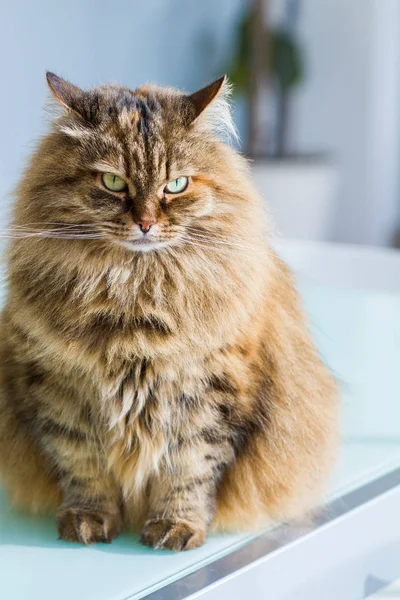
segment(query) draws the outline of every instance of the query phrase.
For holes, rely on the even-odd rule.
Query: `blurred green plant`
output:
[[[274,154],[275,158],[283,158],[289,155],[288,145],[289,108],[291,93],[303,81],[305,68],[302,48],[296,39],[290,17],[294,7],[293,0],[287,4],[286,21],[285,26],[264,30],[265,43],[261,45],[266,53],[259,64],[264,65],[265,71],[262,75],[266,78],[275,97],[275,103],[276,115],[275,119]],[[238,25],[237,44],[233,60],[228,71],[229,76],[238,92],[249,94],[253,67],[252,52],[252,36],[257,29],[252,21],[257,17],[250,7],[243,15]]]

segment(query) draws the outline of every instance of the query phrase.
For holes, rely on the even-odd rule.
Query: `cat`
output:
[[[334,460],[337,434],[338,396],[335,381],[314,348],[289,270],[271,248],[262,203],[251,183],[248,163],[220,135],[233,130],[228,101],[229,85],[224,77],[190,95],[171,88],[148,86],[133,90],[114,85],[84,91],[50,72],[46,80],[62,111],[34,153],[18,187],[8,257],[8,292],[1,320],[0,473],[13,505],[34,513],[55,513],[60,539],[84,543],[111,542],[122,530],[140,529],[142,543],[158,549],[185,550],[203,545],[209,530],[228,531],[252,529],[303,514],[320,499]]]

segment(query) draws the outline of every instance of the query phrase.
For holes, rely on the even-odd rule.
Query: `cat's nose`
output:
[[[156,221],[143,220],[137,222],[139,226],[141,231],[146,234],[147,233],[149,232],[152,226],[155,222]]]

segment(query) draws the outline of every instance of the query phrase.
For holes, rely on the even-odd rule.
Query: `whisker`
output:
[[[201,234],[209,235],[211,233],[214,237],[214,235],[222,237],[226,237],[226,232],[222,231],[218,231],[204,227],[196,226],[185,225],[184,228],[198,233]]]
[[[19,239],[18,238],[34,237],[39,238],[44,237],[76,236],[80,236],[84,237],[91,236],[98,236],[102,237],[100,233],[94,232],[53,232],[49,231],[45,232],[27,232],[0,232],[0,237],[7,238],[7,237]]]
[[[98,229],[92,225],[82,225],[78,226],[73,224],[68,224],[61,227],[49,227],[39,228],[29,227],[26,225],[16,225],[0,230],[0,237],[22,238],[27,237],[44,237],[69,236],[67,237],[76,236],[100,236],[101,234]]]
[[[103,225],[102,224],[101,229],[111,231],[113,232],[117,231],[123,231],[127,232],[131,229],[129,227],[117,226],[107,225]]]
[[[5,233],[9,233],[22,234],[29,233],[38,234],[50,232],[59,233],[92,233],[97,230],[85,230],[79,229],[75,230],[67,229],[14,229],[16,230],[10,229],[2,229],[0,232]]]
[[[67,239],[96,239],[105,237],[99,233],[66,233],[60,233],[48,231],[43,231],[41,232],[0,232],[0,237],[5,238],[13,239],[36,238],[44,238]]]
[[[193,234],[189,234],[191,238],[188,238],[200,243],[216,245],[230,247],[228,248],[236,249],[234,248],[245,250],[249,250],[256,253],[264,253],[260,249],[254,246],[250,246],[233,242],[228,241],[214,240],[212,238],[208,238],[197,236]]]
[[[243,239],[241,236],[235,235],[230,234],[228,238],[226,234],[221,234],[217,232],[210,233],[200,229],[188,226],[184,226],[190,235],[195,235],[206,239],[226,241],[233,240],[241,243]]]
[[[18,227],[12,227],[2,230],[4,231],[27,232],[58,231],[64,232],[63,231],[69,232],[74,231],[80,232],[85,231],[98,231],[98,228],[94,227],[87,227],[83,228],[75,227],[69,226],[71,227],[51,227],[41,228],[25,227],[22,226]]]
[[[96,226],[92,223],[78,223],[56,222],[51,222],[43,221],[41,222],[33,222],[25,223],[20,225],[16,224],[17,225],[11,225],[11,227],[19,227],[17,228],[24,227],[28,227],[38,225],[59,225],[69,227],[82,227],[91,226],[89,227]]]
[[[226,248],[222,248],[219,246],[213,245],[208,243],[200,242],[200,243],[192,241],[191,239],[181,237],[183,238],[180,238],[185,244],[195,246],[204,249],[212,250],[218,252],[232,255],[233,253],[234,255],[234,249],[228,247]]]

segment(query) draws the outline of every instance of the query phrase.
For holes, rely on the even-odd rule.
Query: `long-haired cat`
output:
[[[261,202],[250,182],[247,162],[219,138],[218,131],[231,127],[224,77],[190,96],[174,89],[149,86],[133,90],[117,86],[102,86],[86,92],[48,72],[47,82],[63,110],[34,154],[19,186],[8,258],[8,293],[1,324],[0,471],[12,503],[34,513],[55,511],[61,539],[88,543],[112,541],[123,529],[140,528],[142,544],[183,551],[203,544],[209,528],[234,531],[300,515],[319,499],[335,452],[337,397],[334,381],[314,350],[289,272],[268,245]]]

